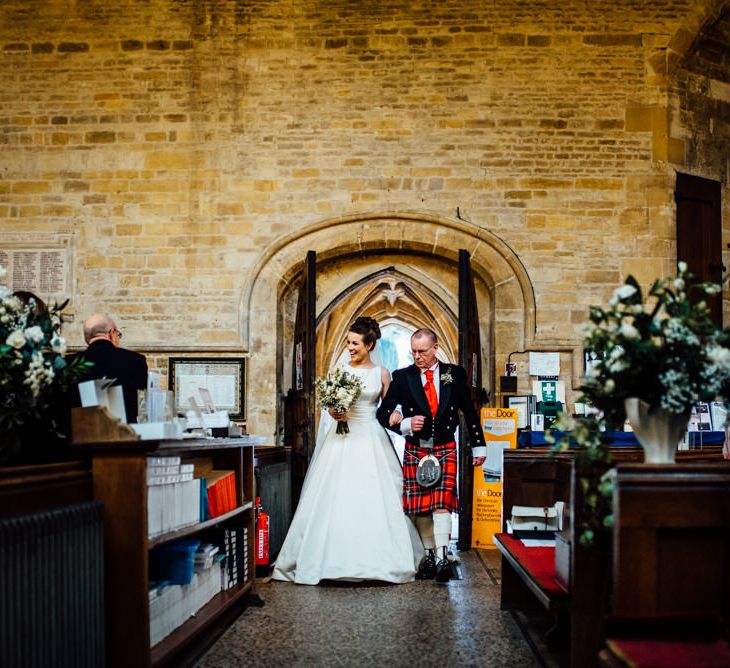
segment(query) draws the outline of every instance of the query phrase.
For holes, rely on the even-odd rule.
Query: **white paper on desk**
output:
[[[158,390],[161,388],[160,381],[160,373],[150,371],[148,374],[147,386],[147,390]]]
[[[189,429],[204,427],[209,428],[215,428],[228,427],[230,420],[229,415],[227,411],[218,411],[212,414],[208,413],[197,414],[193,411],[186,411],[187,427]]]
[[[207,388],[201,387],[198,388],[199,394],[208,413],[216,413],[216,408],[212,399],[210,392]]]
[[[122,386],[119,385],[109,387],[107,391],[108,403],[108,409],[113,416],[119,418],[122,422],[127,423],[126,412],[124,401]]]
[[[521,541],[525,547],[555,547],[555,539],[521,539]]]
[[[116,379],[101,378],[78,383],[79,393],[82,407],[101,406],[106,407],[111,415],[119,419],[125,423],[127,422],[122,387],[113,385]]]

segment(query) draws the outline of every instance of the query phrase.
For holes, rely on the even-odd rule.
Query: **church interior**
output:
[[[730,665],[730,453],[726,415],[730,394],[730,0],[501,0],[116,0],[4,0],[0,5],[0,335],[0,666],[360,666],[380,662],[403,666],[689,667]],[[459,505],[449,537],[447,582],[324,581],[314,587],[272,580],[272,569],[306,485],[327,418],[317,401],[316,382],[349,359],[348,333],[360,315],[379,322],[384,367],[392,373],[414,362],[411,335],[427,327],[436,335],[441,369],[462,366],[485,439],[487,460],[473,466],[465,421],[455,435]],[[98,381],[73,407],[60,385],[88,345],[87,317],[107,313],[112,344],[144,355],[150,375],[139,391],[139,426],[114,417],[114,391]],[[638,426],[641,402],[655,415],[657,382],[667,389],[660,399],[679,425]],[[185,550],[190,575],[177,584],[168,564]],[[537,513],[544,527],[522,540],[518,526]],[[54,333],[41,351],[42,331],[31,326],[41,315]],[[387,432],[401,463],[410,442]],[[182,609],[191,576],[201,585]],[[26,325],[12,332],[14,307]],[[644,440],[670,448],[658,455]]]

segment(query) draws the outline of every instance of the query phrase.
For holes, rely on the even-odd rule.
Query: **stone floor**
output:
[[[265,604],[262,608],[249,607],[197,663],[198,668],[233,666],[271,667],[310,666],[464,666],[550,666],[541,656],[540,649],[514,615],[499,610],[499,558],[495,551],[472,550],[461,554],[456,569],[460,578],[443,585],[428,581],[397,585],[378,584],[305,586],[264,580],[257,584],[258,592]]]

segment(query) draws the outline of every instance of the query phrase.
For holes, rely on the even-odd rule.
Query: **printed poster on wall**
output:
[[[478,468],[474,470],[472,536],[472,547],[484,549],[496,549],[492,539],[494,534],[501,532],[502,484],[502,454],[504,449],[517,447],[517,409],[499,408],[483,408],[481,414],[481,422],[487,449],[487,457],[480,472]]]

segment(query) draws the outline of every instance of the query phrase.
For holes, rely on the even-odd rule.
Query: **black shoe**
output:
[[[452,576],[452,570],[450,562],[445,558],[439,560],[436,564],[435,580],[440,583],[444,583],[449,581]]]
[[[428,550],[426,556],[422,559],[415,577],[419,580],[433,579],[437,573],[437,568],[435,556],[432,550]]]

